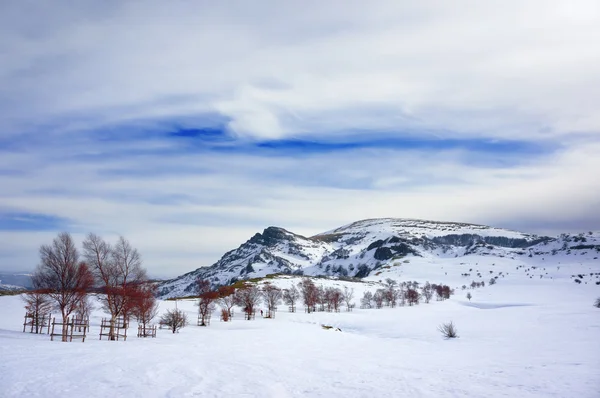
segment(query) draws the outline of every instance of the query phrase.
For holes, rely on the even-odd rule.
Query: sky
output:
[[[547,235],[600,229],[600,3],[596,1],[307,1],[53,1],[8,0],[0,2],[0,271],[32,270],[39,262],[38,247],[51,242],[59,231],[69,231],[79,243],[89,231],[113,241],[122,234],[140,251],[151,276],[172,277],[212,263],[271,224],[308,236],[364,218],[393,217],[479,223]]]

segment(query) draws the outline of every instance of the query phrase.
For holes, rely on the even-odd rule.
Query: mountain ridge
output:
[[[517,258],[571,253],[574,250],[596,258],[600,248],[600,234],[589,232],[576,235],[562,234],[557,237],[542,236],[477,224],[398,218],[360,220],[310,237],[306,237],[276,226],[269,226],[236,248],[227,252],[215,263],[208,267],[202,267],[159,284],[159,295],[164,298],[182,296],[193,294],[194,283],[197,278],[207,279],[215,286],[231,284],[239,280],[261,277],[271,274],[282,274],[364,278],[377,269],[396,264],[400,261],[414,257],[437,258],[456,258],[470,256],[492,256]]]

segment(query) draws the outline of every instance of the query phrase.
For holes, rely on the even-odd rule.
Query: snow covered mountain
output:
[[[582,233],[577,235],[563,234],[558,237],[540,236],[481,225],[408,219],[367,219],[310,237],[305,237],[277,227],[268,227],[262,233],[258,233],[236,249],[228,252],[217,262],[209,267],[203,267],[173,279],[162,282],[159,286],[159,295],[164,298],[192,295],[195,281],[198,277],[210,280],[213,285],[230,284],[242,279],[259,278],[270,274],[317,275],[364,278],[375,271],[379,273],[418,258],[428,262],[455,259],[457,264],[463,258],[489,256],[518,261],[524,258],[549,258],[555,258],[557,263],[566,256],[581,261],[597,261],[600,254],[600,234],[591,232]]]

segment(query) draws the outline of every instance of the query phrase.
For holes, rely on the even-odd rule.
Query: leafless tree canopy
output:
[[[93,276],[86,264],[79,262],[79,254],[69,233],[63,232],[56,237],[51,245],[41,245],[40,250],[40,262],[32,278],[34,289],[45,291],[61,313],[64,324],[66,319],[77,307],[84,298],[93,284]],[[63,341],[66,341],[66,330],[64,328]]]

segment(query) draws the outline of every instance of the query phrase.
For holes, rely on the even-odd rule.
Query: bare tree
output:
[[[343,300],[343,294],[341,290],[337,288],[332,287],[328,287],[323,289],[321,293],[322,295],[322,301],[323,305],[327,307],[327,311],[333,311],[338,312],[341,304]]]
[[[413,289],[414,288],[409,288],[406,292],[406,298],[408,302],[409,306],[411,306],[414,304],[418,304],[419,302],[420,296],[417,290]]]
[[[352,299],[353,301],[354,293],[354,288],[349,289],[347,286],[344,286],[344,289],[342,298],[346,305],[347,311],[351,311],[353,306]]]
[[[449,299],[452,294],[454,293],[452,289],[447,285],[443,285],[442,288],[443,299]]]
[[[472,297],[472,295],[469,291],[466,296],[466,298],[470,301]]]
[[[325,306],[327,302],[327,298],[325,292],[325,288],[321,285],[317,287],[316,294],[316,304],[319,304],[319,311],[325,311]]]
[[[430,283],[429,282],[425,282],[427,283],[422,287],[422,295],[424,298],[425,299],[425,303],[429,303],[431,299],[433,296],[433,289]]]
[[[309,278],[304,278],[298,285],[305,305],[308,313],[316,311],[316,306],[319,300],[319,291],[315,284]]]
[[[286,305],[288,305],[290,309],[290,312],[295,312],[296,303],[297,301],[300,297],[300,293],[297,288],[293,285],[288,289],[283,290],[283,299]]]
[[[392,308],[396,306],[398,298],[398,292],[396,288],[398,282],[390,278],[387,278],[385,282],[386,283],[386,287],[384,292],[383,293],[386,304],[392,307]]]
[[[166,313],[162,315],[160,320],[161,324],[167,325],[173,333],[177,332],[188,324],[187,316],[182,310],[174,309],[173,310],[169,309]]]
[[[90,299],[90,295],[88,295],[82,299],[77,306],[75,310],[76,315],[79,319],[84,320],[90,316],[91,312],[94,308],[93,304]]]
[[[242,307],[246,315],[248,320],[252,319],[256,306],[259,302],[261,298],[261,294],[260,290],[256,285],[246,284],[238,290],[237,299],[237,304]]]
[[[114,247],[95,234],[89,233],[83,244],[85,258],[93,270],[97,283],[103,294],[99,298],[104,309],[111,317],[109,336],[110,341],[116,339],[114,328],[117,318],[123,317],[126,323],[128,317],[134,310],[136,297],[140,294],[139,290],[147,280],[146,272],[142,267],[141,257],[138,252],[124,237],[120,237]]]
[[[222,286],[217,290],[218,296],[217,301],[220,306],[227,311],[227,317],[228,319],[233,317],[233,308],[236,302],[236,289],[232,286]]]
[[[361,307],[364,308],[372,308],[373,297],[373,293],[369,291],[365,291],[361,300]]]
[[[385,293],[386,293],[384,289],[377,289],[374,295],[373,296],[373,300],[375,303],[375,307],[380,310],[383,306],[383,302],[385,301]]]
[[[406,289],[406,283],[404,282],[403,281],[400,285],[398,292],[399,294],[399,303],[401,306],[405,306],[406,304],[406,292],[405,287]]]
[[[156,316],[158,312],[158,304],[156,298],[157,287],[150,283],[143,284],[136,290],[136,294],[134,298],[133,314],[137,319],[138,322],[142,324],[142,327],[145,333],[146,328]]]
[[[67,317],[73,312],[84,298],[93,284],[93,276],[86,264],[79,262],[79,255],[71,236],[69,233],[63,232],[56,237],[51,245],[41,245],[40,250],[41,262],[36,269],[32,277],[34,289],[46,291],[55,306],[61,313],[63,324],[67,322]],[[62,341],[67,341],[67,327],[62,327]]]
[[[281,289],[267,282],[262,288],[262,291],[264,302],[267,307],[267,318],[274,318],[277,307],[282,297],[282,293]]]
[[[436,300],[438,301],[442,301],[443,299],[443,289],[441,285],[434,285],[434,287],[436,294]]]
[[[25,303],[26,313],[32,317],[32,321],[35,326],[35,333],[41,333],[44,326],[42,320],[51,312],[53,305],[48,295],[41,291],[31,291],[24,294],[22,298]]]
[[[196,281],[197,294],[199,295],[199,300],[197,304],[199,308],[200,322],[199,326],[207,326],[207,321],[211,313],[214,311],[215,307],[213,302],[218,298],[218,292],[212,290],[211,286],[209,281],[199,278]]]

